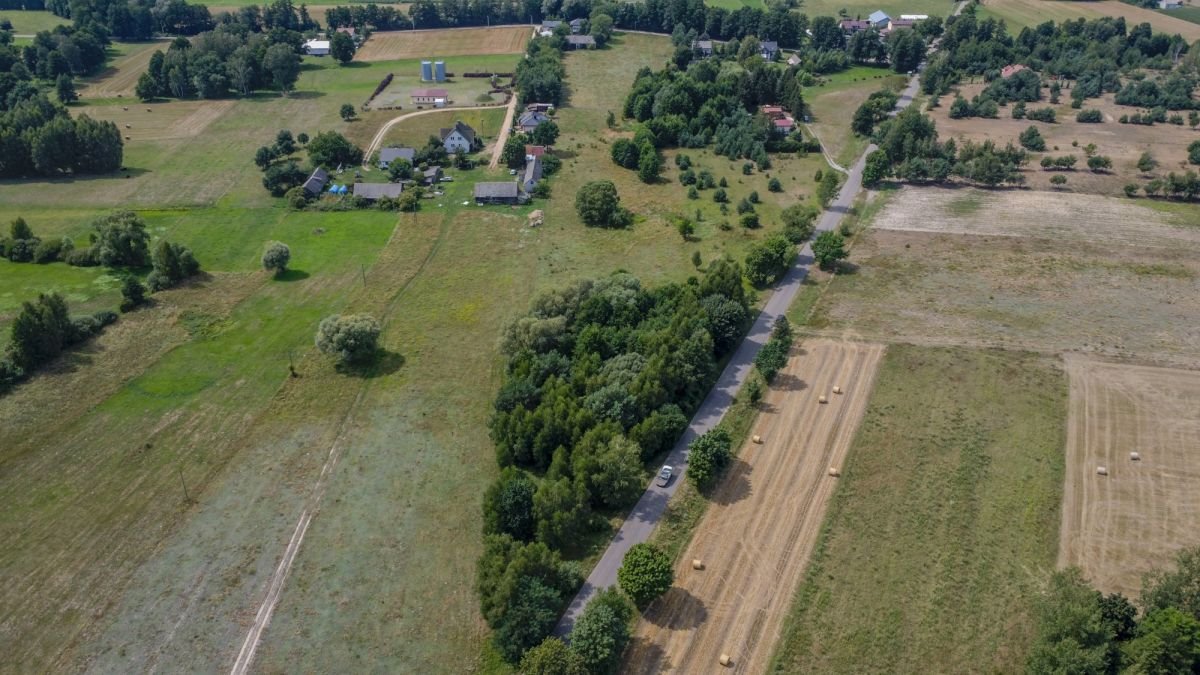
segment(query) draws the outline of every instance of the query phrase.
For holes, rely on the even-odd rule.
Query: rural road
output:
[[[510,134],[513,123],[518,96],[514,92],[510,97],[505,118],[493,149],[491,160],[489,164],[489,169],[496,169],[499,165],[500,160],[506,143]]]
[[[715,427],[725,415],[752,368],[754,357],[766,342],[777,319],[784,315],[796,296],[814,260],[810,242],[806,242],[783,278],[776,286],[747,335],[692,418],[688,427],[664,461],[675,469],[675,475],[665,488],[652,482],[632,510],[556,626],[555,635],[566,638],[585,607],[597,592],[617,583],[617,574],[626,553],[633,545],[647,540],[664,514],[668,501],[680,485],[687,466],[688,446],[694,439]],[[833,230],[840,222],[862,189],[862,174],[867,158],[877,147],[871,143],[849,170],[846,180],[836,198],[823,213],[816,227],[818,232]],[[911,104],[918,87],[918,76],[914,75],[897,102],[897,111]]]

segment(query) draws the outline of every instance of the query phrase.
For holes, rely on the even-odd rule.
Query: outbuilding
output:
[[[325,56],[330,54],[330,40],[319,40],[313,39],[304,42],[303,47],[306,53],[311,56]]]
[[[476,204],[518,204],[520,197],[517,182],[481,182],[474,185],[474,197]]]
[[[403,189],[403,185],[399,183],[355,183],[353,189],[353,196],[370,201],[374,201],[384,198],[389,198],[394,199],[399,197]]]
[[[303,185],[303,189],[311,196],[318,196],[323,190],[329,179],[329,173],[320,167],[317,167],[312,174]]]
[[[439,107],[445,106],[448,102],[448,90],[441,88],[422,88],[411,91],[411,102],[416,105],[425,104],[430,104]]]
[[[391,163],[397,159],[402,159],[407,160],[410,164],[414,164],[415,149],[404,147],[386,147],[380,150],[378,164],[379,168],[384,169],[388,169]]]
[[[569,35],[567,38],[567,42],[573,49],[588,48],[594,48],[596,45],[594,37],[589,35]]]

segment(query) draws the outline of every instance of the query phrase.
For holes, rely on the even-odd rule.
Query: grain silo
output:
[[[427,82],[433,80],[433,76],[432,65],[430,61],[421,61],[421,80]]]
[[[435,80],[438,82],[444,82],[446,79],[446,70],[444,61],[436,61],[434,64],[434,68]]]

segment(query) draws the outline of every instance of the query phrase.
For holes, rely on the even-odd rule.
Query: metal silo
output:
[[[442,82],[446,80],[446,70],[444,61],[437,61],[434,63],[435,79],[438,82]]]
[[[432,81],[433,79],[432,65],[430,61],[421,61],[421,81]]]

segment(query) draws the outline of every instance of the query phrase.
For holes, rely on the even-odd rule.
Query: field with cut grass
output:
[[[12,23],[14,33],[23,35],[34,34],[41,31],[50,30],[59,25],[70,24],[69,20],[59,17],[48,11],[0,9],[0,20],[7,19]]]
[[[120,320],[97,338],[0,400],[0,533],[7,544],[1,553],[0,650],[15,670],[215,672],[232,666],[299,523],[311,522],[256,655],[254,670],[361,671],[463,672],[480,667],[485,631],[470,584],[479,547],[479,503],[496,466],[485,426],[499,377],[495,340],[506,320],[523,312],[533,293],[625,268],[650,284],[694,276],[691,253],[742,255],[747,245],[775,228],[718,230],[712,201],[690,202],[677,181],[647,186],[609,161],[604,116],[619,107],[638,67],[661,67],[672,51],[668,38],[628,35],[614,49],[566,56],[572,106],[561,109],[563,171],[551,181],[553,198],[521,209],[464,207],[476,179],[507,178],[507,172],[463,171],[418,213],[292,211],[263,191],[252,154],[282,127],[312,135],[327,128],[368,139],[387,117],[374,113],[350,124],[337,117],[341,103],[360,103],[395,63],[383,62],[340,68],[328,59],[307,59],[295,94],[210,102],[168,102],[136,107],[100,98],[75,109],[131,125],[122,175],[0,183],[0,223],[23,215],[39,236],[68,235],[85,242],[90,220],[117,207],[137,209],[153,236],[188,245],[206,274]],[[5,266],[0,272],[0,314],[5,317],[36,289],[61,288],[80,311],[116,305],[113,280],[101,270],[78,270],[61,264]],[[372,370],[342,372],[311,346],[316,323],[334,312],[369,312],[383,321],[386,353]],[[729,179],[735,198],[759,190],[764,217],[811,189],[818,158],[781,158],[775,166],[788,191],[768,194],[765,175],[742,176],[740,164],[696,153]],[[574,190],[585,180],[612,175],[639,221],[626,231],[583,229],[574,214]],[[292,271],[276,280],[258,269],[263,243],[281,239],[292,247]],[[696,239],[684,243],[665,219],[700,208],[705,215]],[[547,210],[546,226],[528,229],[525,215],[535,206]]]
[[[394,145],[406,145],[412,147],[419,147],[424,145],[430,136],[438,136],[441,128],[450,128],[456,121],[461,121],[471,126],[487,145],[494,143],[503,123],[506,112],[504,108],[491,108],[482,110],[476,109],[449,110],[415,117],[392,128],[385,137],[383,146]]]
[[[354,58],[358,61],[381,61],[417,58],[421,59],[438,60],[444,57],[467,55],[522,54],[533,30],[527,26],[506,26],[495,28],[481,27],[458,29],[410,31],[387,31],[375,32],[357,51]]]
[[[871,399],[842,471],[809,571],[797,592],[770,673],[899,672],[1021,672],[1034,629],[1032,606],[1039,586],[1054,568],[1062,488],[1067,382],[1055,361],[1028,353],[890,345],[884,355]]]
[[[900,90],[906,85],[906,77],[886,68],[857,66],[844,71],[824,77],[820,85],[806,89],[805,99],[810,108],[812,121],[808,125],[820,140],[828,153],[842,166],[850,166],[865,149],[869,139],[855,136],[847,123],[848,116],[862,104],[871,93],[883,89]]]
[[[1014,36],[1022,28],[1035,26],[1046,21],[1058,22],[1080,18],[1092,19],[1104,16],[1124,17],[1130,26],[1148,21],[1155,30],[1172,35],[1179,32],[1189,43],[1200,38],[1200,25],[1178,17],[1172,12],[1163,12],[1139,7],[1116,0],[1101,0],[1093,2],[1081,2],[1073,0],[983,0],[980,7],[983,16],[991,16],[1005,21]]]
[[[83,78],[79,87],[80,97],[86,99],[112,99],[122,97],[130,99],[130,103],[138,103],[135,94],[135,87],[142,73],[146,71],[151,58],[156,51],[166,51],[166,43],[159,41],[131,43],[114,42],[109,49],[109,60],[105,68],[95,75]]]

